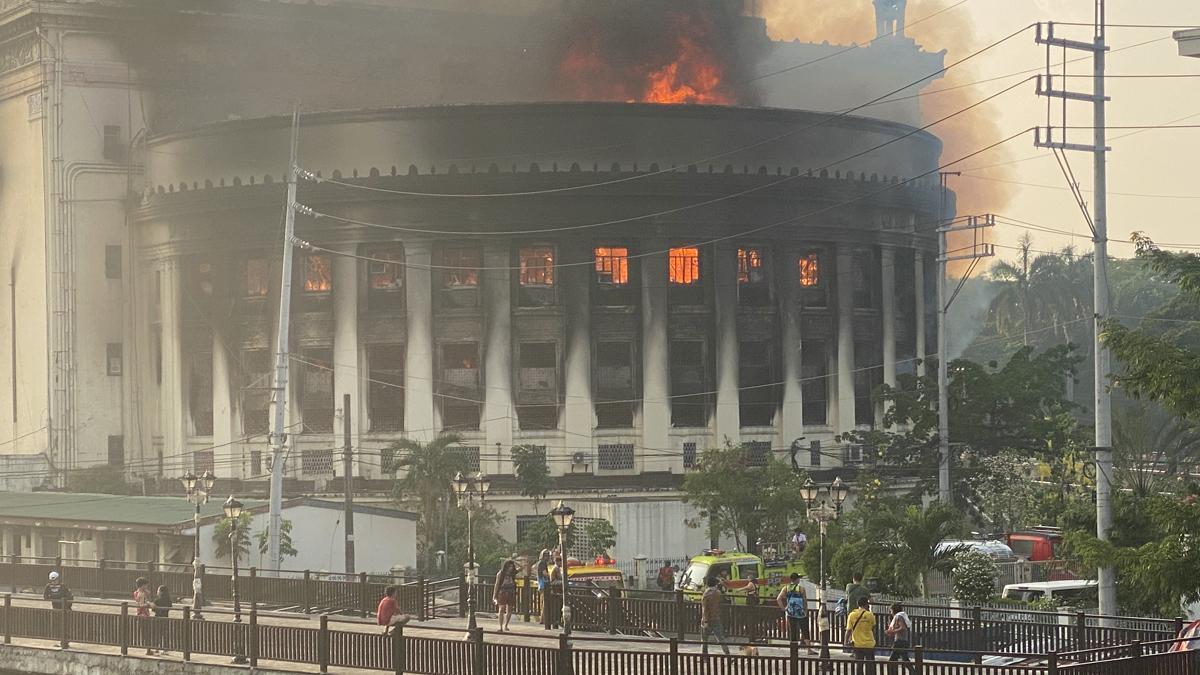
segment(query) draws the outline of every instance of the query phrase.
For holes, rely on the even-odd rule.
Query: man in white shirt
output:
[[[791,541],[792,549],[795,556],[798,557],[803,553],[807,545],[807,536],[798,526],[794,531]]]

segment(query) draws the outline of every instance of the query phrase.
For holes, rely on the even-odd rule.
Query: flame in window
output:
[[[331,262],[328,255],[310,255],[305,258],[304,279],[304,291],[311,293],[331,292],[332,286]]]
[[[670,248],[669,257],[669,282],[678,285],[691,285],[697,283],[700,279],[700,268],[699,249],[695,247]]]
[[[245,261],[244,278],[244,292],[247,297],[264,297],[268,295],[270,266],[267,260],[263,258],[252,258]]]
[[[403,259],[403,252],[392,249],[375,251],[369,256],[374,259],[369,262],[369,287],[373,290],[400,290],[403,285],[403,273],[401,263]]]
[[[799,283],[801,287],[819,287],[821,271],[819,257],[818,253],[809,253],[800,257],[798,265],[799,277]]]
[[[543,286],[554,286],[554,251],[552,247],[531,247],[519,249],[519,281],[522,286],[538,285]]]
[[[474,248],[456,248],[444,250],[442,257],[444,272],[444,288],[474,288],[478,286],[479,280],[480,254],[479,250]]]
[[[738,249],[738,284],[757,284],[765,281],[763,256],[759,249]]]
[[[624,247],[598,247],[594,248],[595,268],[598,282],[614,286],[623,286],[628,284],[628,249]]]

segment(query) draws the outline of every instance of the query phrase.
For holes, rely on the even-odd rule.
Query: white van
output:
[[[1072,605],[1095,606],[1098,590],[1096,580],[1062,580],[1056,581],[1009,584],[1003,587],[1002,598],[1028,602],[1045,599],[1053,601],[1057,605]]]

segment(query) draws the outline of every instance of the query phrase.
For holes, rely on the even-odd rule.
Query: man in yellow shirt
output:
[[[869,598],[864,596],[858,599],[858,607],[850,612],[846,619],[847,635],[852,647],[854,660],[862,663],[858,664],[855,671],[863,675],[874,675],[875,648],[876,644],[875,635],[876,617],[869,609]]]

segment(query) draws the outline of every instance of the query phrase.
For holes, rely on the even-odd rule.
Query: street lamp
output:
[[[467,586],[468,624],[468,630],[473,631],[477,630],[476,609],[476,594],[475,553],[473,543],[473,514],[477,502],[481,508],[490,488],[490,480],[479,473],[473,475],[469,477],[459,471],[451,482],[451,486],[460,507],[465,507],[468,519],[468,582]]]
[[[200,547],[201,545],[200,528],[201,507],[207,503],[214,486],[216,478],[210,470],[206,470],[199,478],[189,470],[180,478],[185,490],[185,498],[194,505],[194,555],[192,565],[195,579],[201,579]]]
[[[819,600],[821,628],[821,658],[825,660],[830,658],[828,643],[829,634],[828,619],[828,611],[825,598],[827,587],[825,567],[825,548],[828,524],[838,519],[843,503],[849,495],[849,487],[837,476],[829,486],[815,484],[810,475],[800,489],[800,494],[808,508],[808,517],[819,524],[820,540],[820,587]]]
[[[232,562],[232,597],[234,609],[234,623],[239,625],[242,621],[239,594],[239,572],[238,561],[239,557],[238,542],[238,522],[243,509],[243,504],[231,495],[223,504],[223,510],[226,517],[231,520],[231,525],[229,537]],[[235,632],[238,637],[235,642],[235,655],[232,662],[239,664],[248,662],[242,649],[240,628],[235,628]]]
[[[561,566],[562,592],[562,623],[564,635],[570,635],[571,631],[570,610],[568,602],[569,588],[569,566],[567,553],[565,549],[565,535],[573,520],[575,511],[560,500],[557,505],[550,513],[553,518],[558,529],[559,537],[559,549],[562,562]]]

